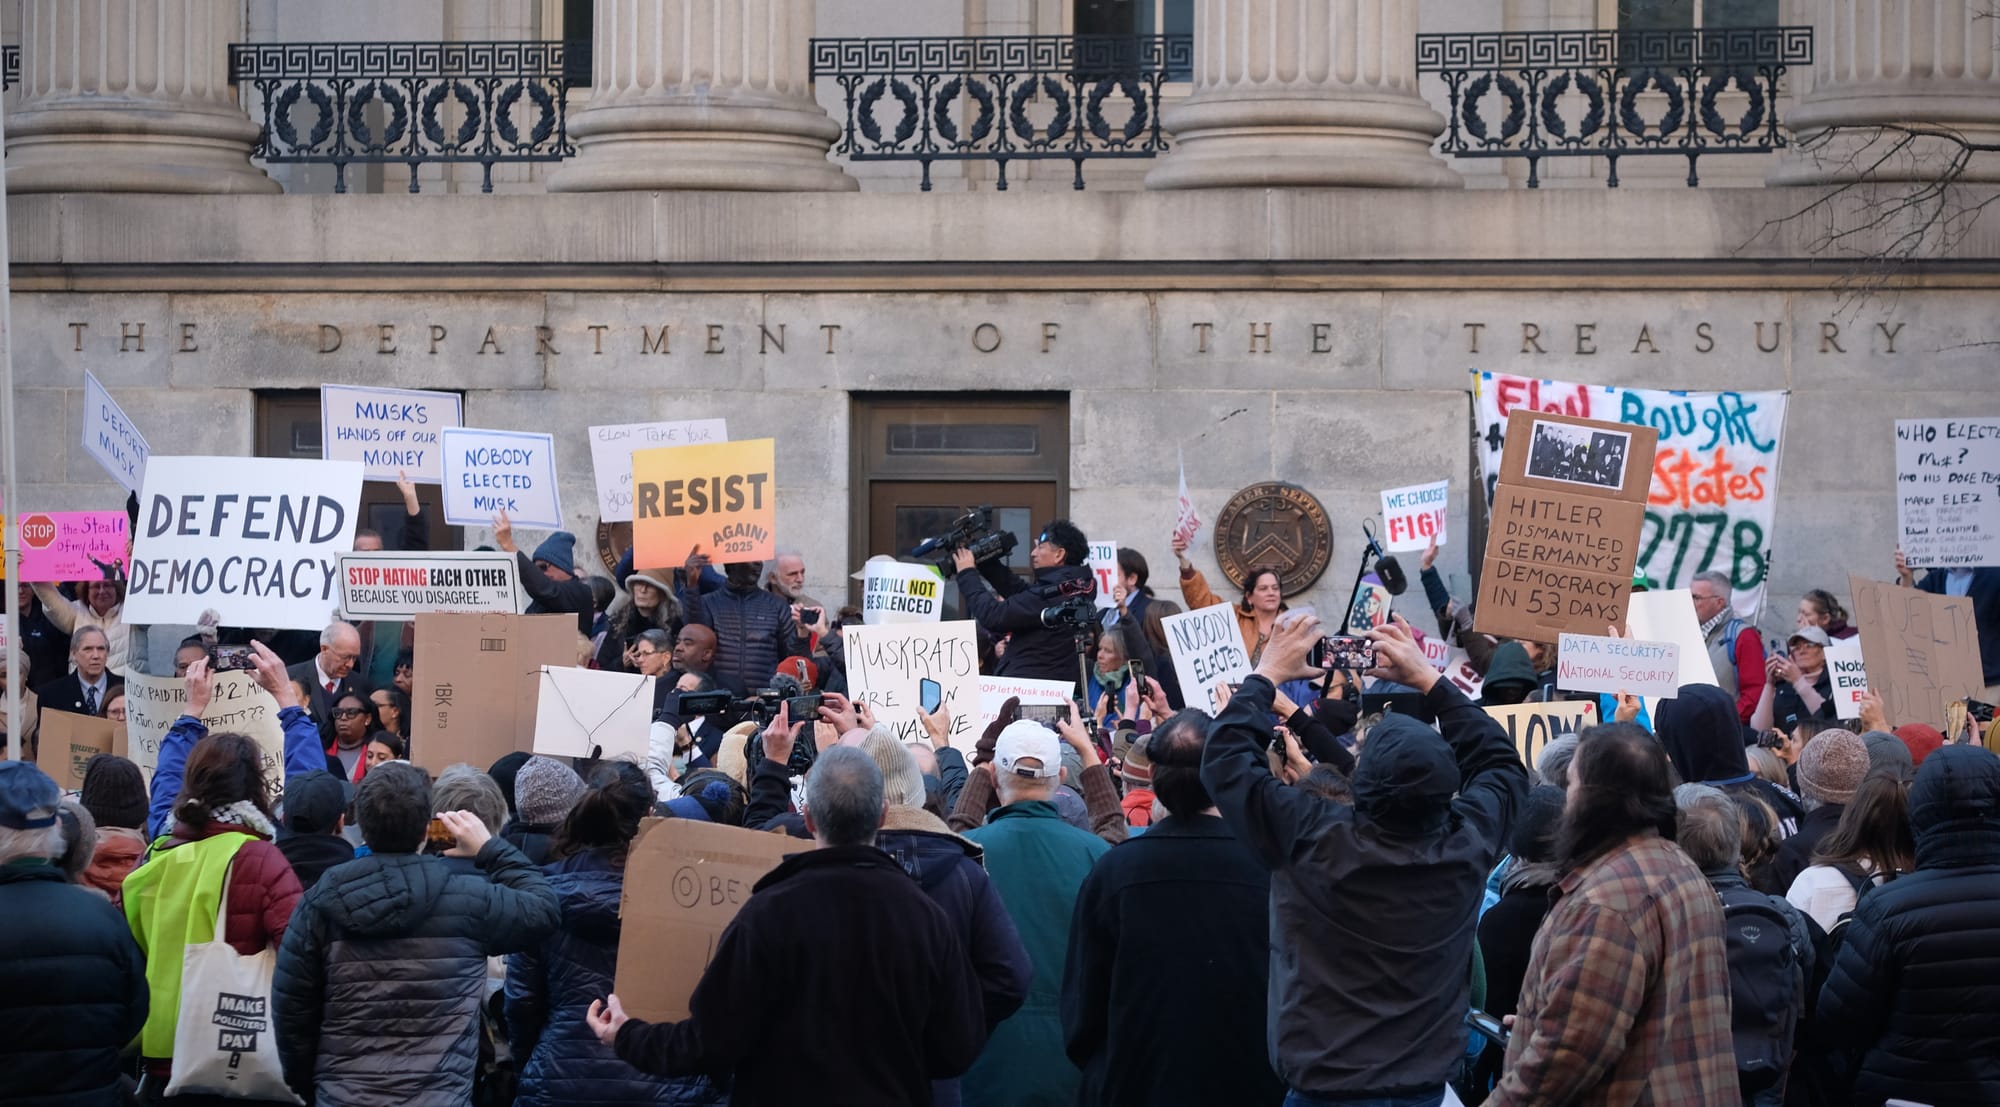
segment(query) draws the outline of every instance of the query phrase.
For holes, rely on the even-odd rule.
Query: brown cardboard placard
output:
[[[532,750],[541,666],[574,666],[577,655],[577,629],[573,614],[521,615],[499,612],[475,613],[421,613],[416,615],[410,760],[434,774],[460,762],[483,768],[509,752]]]
[[[1947,705],[1953,701],[1979,697],[1984,689],[1983,668],[1972,599],[1939,595],[1850,575],[1854,623],[1859,628],[1869,689],[1881,697],[1885,714],[1896,725],[1920,721],[1943,730],[1947,727]]]
[[[786,857],[814,847],[785,835],[686,819],[646,819],[628,852],[621,906],[621,934],[613,988],[627,1014],[650,1021],[678,1021],[689,1016],[688,1003],[726,929],[758,881]]]
[[[1500,723],[1513,742],[1525,765],[1532,769],[1539,754],[1549,741],[1564,734],[1575,733],[1598,722],[1597,704],[1590,701],[1557,701],[1551,702],[1484,707],[1486,713]]]
[[[125,728],[120,724],[104,718],[55,710],[43,710],[40,719],[37,765],[67,792],[81,789],[85,769],[91,758],[99,753],[114,753],[124,757]]]
[[[1565,492],[1645,504],[1650,488],[1658,431],[1653,427],[1583,418],[1516,407],[1509,414],[1499,483],[1554,492]]]
[[[1498,484],[1490,508],[1486,550],[1488,556],[1631,579],[1636,566],[1645,507],[1640,503]]]

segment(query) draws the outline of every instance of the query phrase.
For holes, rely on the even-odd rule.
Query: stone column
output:
[[[279,186],[248,161],[260,128],[245,115],[227,78],[227,47],[240,37],[241,4],[230,0],[23,0],[21,7],[21,86],[6,120],[6,187],[13,193],[70,192],[250,193],[279,191]]]
[[[1815,30],[1813,87],[1783,120],[1805,146],[1788,154],[1767,179],[1774,185],[1847,183],[1863,176],[1885,182],[1935,180],[1941,168],[1963,148],[1942,138],[1918,138],[1905,150],[1883,158],[1904,134],[1879,128],[1895,125],[1951,131],[1973,144],[2000,144],[2000,16],[1991,0],[1811,0]],[[1974,153],[1959,180],[1966,182],[2000,182],[2000,153]]]
[[[1430,149],[1446,121],[1419,96],[1415,66],[1416,0],[1196,0],[1194,93],[1186,102],[1163,111],[1162,120],[1175,143],[1146,177],[1148,188],[1349,186],[1459,188],[1462,179]]]
[[[594,0],[593,90],[587,106],[573,114],[569,129],[579,154],[548,180],[553,192],[674,189],[833,191],[857,189],[859,185],[826,157],[840,127],[813,99],[808,64],[815,0]]]

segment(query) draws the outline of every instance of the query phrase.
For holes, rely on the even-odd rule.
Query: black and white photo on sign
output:
[[[1562,423],[1536,420],[1526,470],[1527,476],[1610,489],[1618,489],[1624,486],[1630,435],[1624,432],[1608,431]]]

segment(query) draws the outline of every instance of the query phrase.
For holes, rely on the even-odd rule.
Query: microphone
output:
[[[1392,596],[1404,594],[1408,588],[1408,579],[1396,558],[1384,551],[1378,543],[1368,520],[1364,519],[1362,524],[1370,552],[1376,559],[1375,570],[1382,584]]]

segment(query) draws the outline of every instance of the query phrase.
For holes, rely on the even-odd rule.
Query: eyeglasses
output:
[[[364,709],[356,708],[340,708],[331,712],[332,717],[336,719],[347,719],[362,716],[368,713]]]
[[[635,649],[635,656],[643,658],[647,657],[658,656],[660,652],[656,649],[648,648]]]

